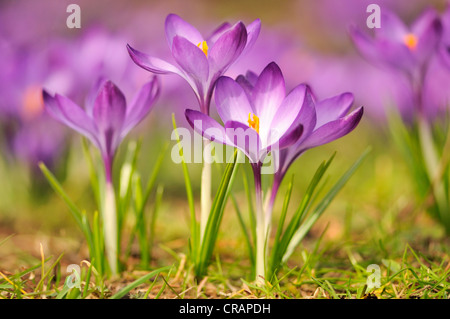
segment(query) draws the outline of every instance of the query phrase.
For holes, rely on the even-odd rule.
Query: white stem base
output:
[[[208,146],[210,142],[209,140],[204,140],[204,150],[203,165],[201,179],[201,205],[200,228],[200,237],[202,242],[205,231],[211,208],[211,174],[212,164],[211,155],[208,150]]]
[[[117,217],[115,195],[113,185],[110,183],[106,183],[105,187],[104,210],[104,232],[105,246],[107,258],[109,263],[112,274],[117,274],[117,264],[118,256],[117,247],[118,243],[117,224]]]

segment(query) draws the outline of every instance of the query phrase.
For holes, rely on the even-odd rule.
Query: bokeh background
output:
[[[90,213],[96,209],[90,188],[88,167],[83,156],[80,137],[47,116],[42,107],[41,88],[68,96],[81,104],[89,88],[98,76],[108,77],[121,88],[129,100],[150,75],[132,63],[126,50],[127,43],[144,52],[163,58],[170,55],[164,32],[164,19],[170,13],[175,13],[195,26],[206,36],[223,22],[243,21],[247,24],[259,17],[262,22],[261,33],[253,49],[228,71],[226,75],[235,76],[248,70],[258,73],[271,61],[276,61],[284,72],[288,89],[302,82],[309,83],[318,97],[324,98],[347,91],[355,94],[355,106],[365,106],[365,115],[359,127],[348,136],[331,144],[309,151],[293,165],[289,174],[295,174],[293,201],[298,203],[316,167],[336,150],[337,155],[330,171],[330,181],[336,180],[369,145],[373,152],[311,232],[313,238],[329,223],[326,235],[331,241],[357,245],[360,241],[377,243],[378,236],[394,235],[392,246],[422,236],[440,237],[443,230],[416,208],[410,177],[399,153],[391,142],[384,117],[386,101],[393,100],[399,105],[408,105],[407,96],[402,95],[399,82],[388,73],[380,71],[360,57],[352,43],[348,31],[350,25],[366,28],[367,4],[376,3],[395,12],[409,24],[428,6],[444,11],[445,1],[398,0],[394,1],[354,0],[251,1],[247,0],[207,1],[119,1],[3,0],[0,6],[0,238],[15,234],[8,244],[0,248],[0,268],[14,269],[38,256],[41,242],[52,255],[65,251],[69,262],[79,262],[80,254],[86,256],[83,240],[64,204],[52,191],[37,167],[38,161],[44,161],[55,173],[75,202]],[[180,127],[186,125],[183,109],[196,107],[196,99],[187,84],[176,76],[161,76],[162,89],[161,96],[149,117],[134,130],[126,140],[141,138],[143,143],[138,165],[143,176],[147,176],[164,144],[171,143],[158,179],[165,188],[164,198],[156,229],[156,245],[163,244],[175,250],[186,251],[188,232],[188,212],[181,167],[170,160],[170,150],[175,143],[169,139],[172,129],[171,116],[173,112]],[[225,214],[219,249],[246,252],[235,214],[230,204]],[[81,8],[81,29],[70,29],[66,26],[67,6],[76,2]],[[201,164],[193,164],[189,167],[194,186],[194,192],[198,199]],[[238,180],[234,190],[245,211],[246,203],[241,184]],[[116,163],[122,162],[125,142],[119,152]],[[275,206],[281,208],[281,195]]]

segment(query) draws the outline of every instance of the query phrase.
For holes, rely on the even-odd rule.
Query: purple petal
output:
[[[128,107],[126,112],[126,116],[121,135],[122,138],[134,127],[145,118],[146,115],[150,112],[154,105],[154,103],[158,96],[160,91],[160,86],[157,77],[155,76],[150,81],[143,85],[143,86]]]
[[[104,155],[112,156],[120,142],[120,136],[126,113],[126,101],[123,93],[110,81],[106,81],[100,90],[95,102],[93,113],[93,117],[100,134],[101,149]]]
[[[316,127],[319,127],[331,121],[335,120],[344,116],[350,109],[353,103],[354,99],[353,94],[347,92],[321,101],[316,104],[316,108],[317,120]]]
[[[381,15],[381,28],[376,28],[375,31],[376,38],[385,39],[396,42],[402,42],[405,35],[409,33],[408,27],[404,24],[402,20],[395,14],[387,9],[383,8]]]
[[[207,115],[201,112],[195,110],[187,109],[186,108],[185,115],[188,122],[195,131],[200,134],[204,137],[208,139],[219,143],[226,144],[227,142],[225,130],[219,123]]]
[[[208,79],[209,74],[209,70],[208,61],[206,56],[200,48],[195,45],[184,38],[179,36],[175,36],[173,40],[173,44],[172,51],[173,56],[176,61],[185,72],[191,77],[192,77],[197,84],[206,83]]]
[[[244,52],[241,54],[246,54],[253,46],[257,39],[259,35],[261,27],[261,23],[260,19],[257,19],[247,26],[247,43],[245,47]]]
[[[320,127],[316,130],[307,138],[303,142],[301,146],[296,152],[302,152],[307,149],[319,146],[330,142],[340,138],[348,134],[357,126],[361,119],[363,114],[363,107],[360,107],[345,117],[328,123]]]
[[[284,135],[285,135],[296,119],[300,120],[299,119],[299,114],[302,107],[304,103],[307,90],[307,85],[301,84],[294,88],[286,97],[281,104],[274,116],[272,121],[270,125],[271,132],[274,131],[279,132],[275,134],[270,134],[274,137],[271,138],[279,138]],[[300,123],[296,123],[294,130],[296,130]],[[273,140],[267,143],[271,144],[274,142]]]
[[[303,133],[304,129],[302,124],[297,124],[297,126],[290,130],[283,136],[281,138],[278,143],[278,146],[280,150],[290,146],[296,143],[301,137]]]
[[[169,14],[165,21],[165,28],[166,38],[170,49],[173,45],[173,39],[177,36],[183,37],[195,45],[197,45],[203,41],[203,37],[197,29],[190,24],[183,20],[182,18],[175,14]]]
[[[53,97],[44,90],[43,93],[43,97],[46,110],[51,116],[90,139],[92,143],[98,147],[100,147],[99,141],[97,138],[98,131],[92,119],[88,117],[84,110],[68,98],[62,96],[57,94]]]
[[[236,82],[242,87],[247,94],[250,100],[251,99],[254,87],[257,81],[258,77],[254,72],[248,71],[247,71],[246,75],[240,75],[236,78]]]
[[[215,99],[218,113],[224,124],[225,123],[232,120],[247,124],[250,113],[254,113],[247,96],[242,87],[231,78],[223,76],[219,78],[216,84]]]
[[[366,33],[361,32],[360,30],[355,27],[351,27],[349,31],[354,44],[357,49],[362,56],[370,62],[378,64],[380,63],[380,54],[377,49],[377,48],[373,39],[369,37]]]
[[[416,21],[412,27],[413,33],[417,36],[418,40],[417,47],[413,50],[419,61],[424,62],[435,50],[440,40],[442,35],[443,27],[438,15],[435,10],[430,9],[425,11]]]
[[[267,150],[261,148],[261,141],[258,134],[255,130],[244,124],[240,122],[234,121],[229,121],[225,123],[225,130],[228,143],[236,147],[242,151],[249,159],[253,163],[262,162],[264,154]]]
[[[212,45],[218,40],[221,35],[229,29],[231,28],[231,27],[230,23],[226,22],[222,24],[212,32],[212,34],[208,37],[206,41]]]
[[[222,34],[212,46],[209,52],[208,57],[210,63],[211,69],[211,73],[214,74],[213,77],[223,73],[239,56],[242,52],[247,42],[247,32],[245,27],[243,23],[239,22],[233,27],[229,30]]]
[[[185,74],[175,66],[165,61],[155,57],[150,56],[137,50],[136,50],[127,44],[127,48],[130,56],[135,63],[142,68],[153,73],[158,74],[163,74],[172,73],[177,74],[184,78],[186,78]]]
[[[267,136],[268,131],[270,128],[270,124],[274,116],[285,97],[285,82],[281,71],[276,63],[272,62],[262,71],[255,85],[252,96],[256,114],[260,120],[260,136]]]

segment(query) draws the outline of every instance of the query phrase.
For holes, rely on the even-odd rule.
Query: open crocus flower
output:
[[[202,112],[208,114],[215,82],[242,53],[250,48],[258,37],[260,29],[260,20],[256,20],[246,27],[242,22],[231,25],[227,23],[221,25],[209,38],[204,38],[197,29],[175,14],[171,14],[166,17],[165,28],[166,36],[172,55],[178,66],[158,58],[142,53],[127,45],[129,53],[134,62],[144,69],[157,74],[177,74],[186,80],[194,90]]]
[[[302,135],[303,127],[299,120],[299,114],[305,105],[312,102],[310,94],[306,85],[298,85],[286,96],[284,78],[277,64],[271,62],[262,72],[259,77],[255,75],[252,80],[255,84],[251,92],[247,88],[245,83],[240,84],[228,77],[222,77],[217,80],[215,99],[218,113],[224,124],[224,127],[207,115],[201,112],[188,109],[185,113],[188,121],[194,130],[211,140],[236,147],[243,151],[250,160],[254,174],[256,201],[256,280],[260,281],[265,276],[266,230],[270,221],[265,218],[262,205],[261,172],[263,161],[268,152],[276,152],[295,143]]]
[[[401,70],[413,76],[418,76],[415,72],[420,72],[420,68],[424,65],[436,49],[441,37],[442,31],[442,25],[439,17],[436,11],[432,9],[427,10],[409,27],[404,24],[395,14],[383,9],[381,16],[381,28],[375,28],[375,37],[371,38],[356,28],[351,28],[351,36],[356,46],[363,56],[372,62],[379,64],[384,64]]]
[[[270,63],[262,72],[258,78],[255,74],[255,86],[251,95],[247,94],[246,89],[231,78],[223,76],[217,81],[215,97],[218,113],[225,126],[223,126],[207,115],[201,112],[189,109],[185,111],[187,120],[194,129],[205,137],[213,141],[239,148],[249,159],[253,166],[259,166],[263,163],[264,157],[271,151],[284,148],[296,142],[302,134],[303,127],[299,121],[298,115],[304,102],[311,98],[306,85],[300,85],[295,88],[286,96],[284,79],[280,69],[275,63]]]
[[[85,110],[68,98],[58,94],[52,96],[44,90],[43,95],[46,109],[56,119],[87,137],[100,151],[105,165],[105,172],[107,181],[111,182],[111,175],[112,163],[116,150],[120,143],[130,130],[140,122],[150,112],[159,93],[159,85],[155,76],[152,80],[146,83],[128,106],[124,94],[110,81],[99,81],[98,88],[95,88],[87,99]]]

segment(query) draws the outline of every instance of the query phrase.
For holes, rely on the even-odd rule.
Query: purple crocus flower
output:
[[[101,80],[86,100],[86,109],[82,108],[69,99],[58,94],[52,96],[44,90],[43,95],[45,106],[49,113],[59,121],[77,131],[88,138],[100,151],[103,160],[105,171],[105,186],[101,209],[104,220],[105,246],[110,268],[113,274],[117,273],[118,252],[117,215],[114,187],[112,181],[112,166],[117,147],[130,130],[140,122],[150,111],[159,93],[158,79],[154,77],[144,85],[128,107],[122,91],[110,81]]]
[[[358,29],[351,28],[351,36],[356,46],[363,56],[372,62],[383,65],[387,65],[395,69],[401,70],[414,77],[420,76],[421,69],[428,61],[430,57],[435,51],[440,41],[442,30],[442,25],[438,13],[433,9],[427,9],[423,13],[410,27],[406,26],[401,19],[391,12],[387,10],[383,10],[381,16],[381,28],[375,28],[375,38],[370,37]]]
[[[204,38],[197,29],[175,14],[171,14],[166,17],[165,26],[166,38],[173,57],[178,66],[164,60],[142,53],[127,45],[130,56],[136,64],[144,69],[157,74],[166,74],[170,73],[179,75],[187,81],[194,91],[199,103],[200,109],[203,113],[208,114],[215,82],[241,54],[252,46],[258,36],[260,29],[260,20],[256,20],[246,27],[241,21],[233,25],[225,23],[215,30],[210,37]]]
[[[251,96],[246,89],[245,84],[225,76],[218,79],[216,87],[215,99],[218,113],[225,126],[223,126],[206,114],[195,110],[187,109],[185,113],[188,121],[194,129],[205,137],[213,141],[239,148],[249,159],[253,167],[259,167],[262,163],[266,154],[272,150],[284,148],[296,142],[301,135],[303,129],[297,117],[305,100],[309,98],[309,93],[306,85],[300,85],[296,87],[286,96],[284,78],[277,64],[271,62],[262,72],[259,76],[254,77],[255,85]],[[239,138],[239,131],[247,135],[248,139]]]
[[[344,136],[351,132],[359,123],[363,114],[363,106],[350,113],[349,112],[354,100],[353,94],[347,92],[339,95],[316,102],[312,94],[305,100],[298,114],[295,125],[301,124],[303,128],[303,133],[299,139],[291,146],[284,148],[280,148],[278,161],[279,169],[275,172],[271,196],[266,213],[266,220],[270,220],[272,208],[279,187],[291,164],[300,156],[309,149],[331,142]],[[249,71],[245,76],[238,76],[237,81],[245,87],[248,95],[253,95],[256,90],[256,75]],[[296,126],[292,126],[289,130],[293,130]],[[289,131],[285,134],[289,135]]]
[[[272,62],[263,70],[259,76],[253,75],[254,88],[248,91],[248,83],[239,78],[235,81],[228,77],[223,76],[218,79],[216,87],[215,100],[218,113],[224,126],[202,112],[188,109],[185,113],[188,121],[194,130],[211,140],[236,147],[245,153],[252,165],[255,183],[256,205],[256,278],[258,280],[265,276],[265,255],[266,231],[267,225],[270,221],[265,218],[262,205],[261,172],[263,161],[267,153],[288,147],[297,141],[302,134],[303,128],[298,116],[305,104],[311,103],[311,97],[307,85],[298,85],[286,96],[284,77],[278,65]]]
[[[150,111],[154,104],[159,92],[159,85],[156,77],[153,77],[150,81],[143,86],[128,107],[122,91],[110,81],[99,81],[98,89],[94,89],[91,94],[87,99],[85,110],[68,98],[58,94],[51,96],[47,91],[43,90],[43,95],[46,108],[51,115],[61,122],[85,136],[100,150],[105,166],[105,174],[107,182],[111,182],[112,166],[113,159],[117,148],[122,140],[134,126],[136,126]]]

